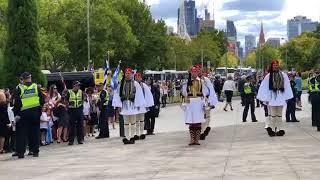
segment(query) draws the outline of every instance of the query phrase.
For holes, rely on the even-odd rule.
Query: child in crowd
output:
[[[44,146],[46,145],[46,140],[48,128],[51,117],[50,107],[49,109],[48,105],[44,105],[42,109],[42,113],[40,119],[40,124],[41,140],[41,145]]]
[[[85,94],[84,103],[83,101],[83,106],[84,122],[85,120],[84,126],[85,126],[84,130],[87,137],[88,137],[92,136],[90,135],[93,134],[91,130],[90,132],[90,127],[89,125],[91,120],[90,113],[90,104],[88,100],[88,96],[89,95]]]

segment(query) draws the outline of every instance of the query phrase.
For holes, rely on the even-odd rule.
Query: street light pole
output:
[[[87,0],[87,43],[88,53],[87,51],[88,55],[87,53],[88,58],[87,56],[88,60],[88,72],[90,69],[90,61],[91,57],[89,56],[91,56],[90,51],[90,0]]]
[[[203,69],[203,67],[204,61],[203,63],[204,59],[204,56],[203,47],[201,47],[201,65]]]

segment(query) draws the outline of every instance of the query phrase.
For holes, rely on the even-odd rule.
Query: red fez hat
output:
[[[275,64],[279,65],[279,60],[273,59],[275,60],[272,60],[271,64],[274,65]]]
[[[143,75],[139,72],[138,71],[135,75],[135,78],[141,78],[142,76]]]
[[[192,73],[198,73],[198,68],[194,67],[192,67],[190,71]]]
[[[134,71],[132,69],[128,67],[128,68],[125,69],[125,73],[132,73]]]

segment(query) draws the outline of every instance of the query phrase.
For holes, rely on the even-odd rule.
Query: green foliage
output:
[[[36,82],[44,84],[44,77],[40,70],[41,65],[41,61],[39,49],[38,28],[38,16],[36,2],[35,0],[10,0],[8,6],[8,34],[6,46],[4,54],[4,60],[5,80],[6,84],[10,87],[14,87],[18,81],[18,77],[22,72],[27,71],[32,72],[33,80]]]
[[[256,56],[256,52],[252,52],[248,54],[244,62],[245,66],[249,67],[249,66],[254,68],[255,66],[256,68],[256,60],[257,60]]]
[[[288,67],[289,69],[294,68],[299,71],[303,71],[311,69],[318,63],[319,63],[319,39],[317,39],[315,34],[313,33],[304,33],[300,36],[295,38],[283,45],[280,49],[281,57],[284,61],[284,63],[288,62]]]
[[[238,66],[240,61],[239,58],[233,53],[229,52],[225,54],[220,58],[219,65],[216,67],[236,67]]]
[[[259,69],[266,69],[271,63],[273,59],[278,59],[279,61],[280,55],[278,49],[276,49],[267,44],[260,47],[256,50],[256,67]]]

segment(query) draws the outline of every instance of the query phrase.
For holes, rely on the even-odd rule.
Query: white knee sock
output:
[[[129,129],[130,125],[127,121],[124,126],[125,130],[125,135],[127,139],[130,139],[130,134]]]
[[[139,127],[140,125],[140,135],[144,134],[144,120],[140,120]]]

